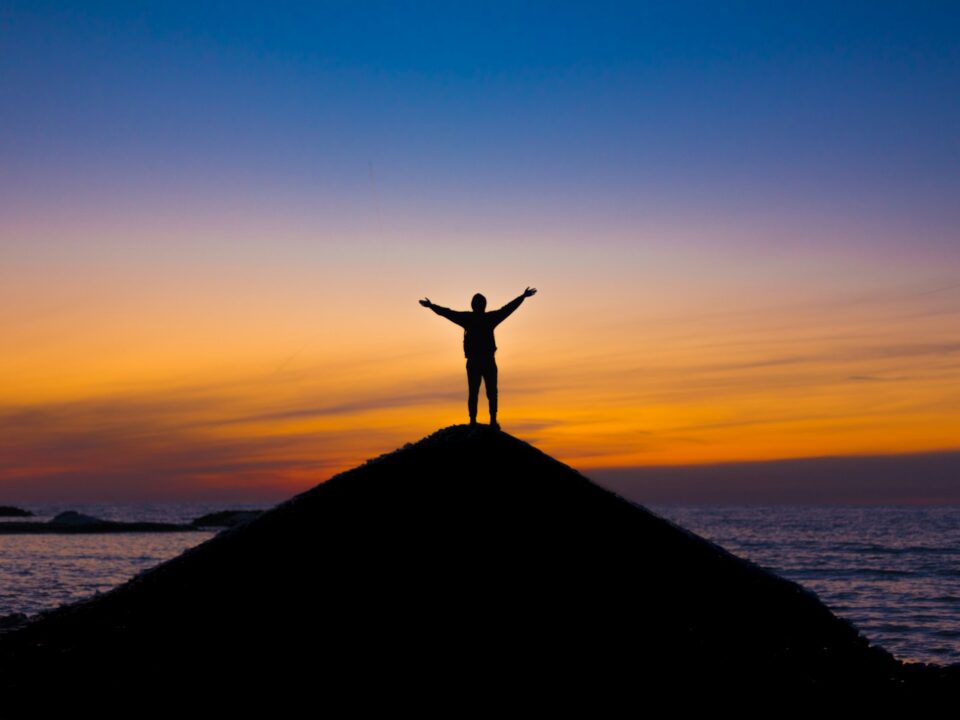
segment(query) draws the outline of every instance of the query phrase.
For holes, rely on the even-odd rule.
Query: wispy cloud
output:
[[[587,474],[598,482],[637,502],[651,504],[779,504],[908,504],[939,503],[960,504],[960,450],[923,453],[817,457],[771,461],[662,466],[623,467],[592,470]]]
[[[454,400],[453,392],[421,392],[362,397],[350,402],[315,405],[306,397],[304,406],[235,415],[232,410],[241,399],[248,407],[252,398],[224,392],[223,384],[215,383],[160,392],[133,392],[89,399],[0,408],[0,453],[5,458],[0,474],[0,487],[6,496],[61,498],[77,496],[110,498],[199,497],[227,483],[239,494],[252,487],[287,487],[325,480],[325,472],[343,468],[366,458],[365,451],[391,449],[398,431],[358,420],[355,424],[309,432],[292,429],[254,434],[225,434],[219,429],[250,423],[278,423],[297,419],[338,418],[389,408],[419,406]]]
[[[280,411],[255,414],[213,421],[209,423],[219,425],[277,421],[317,417],[349,415],[397,407],[413,407],[436,403],[446,403],[464,400],[464,391],[450,391],[404,393],[382,396],[374,396],[347,402],[322,406],[308,407],[297,407]]]

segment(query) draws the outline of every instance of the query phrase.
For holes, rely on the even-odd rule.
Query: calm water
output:
[[[0,616],[16,612],[31,614],[108,590],[128,580],[144,570],[172,558],[215,535],[216,531],[193,532],[93,534],[87,535],[0,535]],[[185,523],[209,512],[225,509],[267,509],[266,505],[246,505],[241,503],[228,506],[196,504],[116,505],[73,504],[63,505],[17,505],[36,513],[34,518],[0,518],[0,521],[45,521],[66,510],[74,510],[109,520]]]
[[[649,505],[649,509],[722,546],[729,551],[813,590],[834,613],[851,621],[872,643],[879,644],[902,660],[947,664],[960,662],[960,507],[702,507]]]
[[[650,509],[735,553],[813,590],[835,613],[852,621],[866,637],[904,660],[945,664],[960,662],[960,507],[702,507],[650,505]],[[105,591],[213,536],[212,531],[191,533],[141,533],[106,535],[0,535],[0,615],[16,612],[33,613]],[[177,504],[121,506],[71,504],[60,506],[25,506],[45,520],[64,510],[73,509],[107,519],[185,522],[208,512],[224,509],[223,505]],[[270,505],[232,504],[231,509],[264,508]]]

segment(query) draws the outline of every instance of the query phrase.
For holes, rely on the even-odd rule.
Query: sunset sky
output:
[[[361,462],[467,418],[462,330],[417,304],[421,298],[464,311],[476,291],[498,308],[532,285],[539,290],[497,329],[502,429],[586,473],[628,473],[634,468],[859,455],[895,455],[960,450],[960,8],[947,2],[665,3],[261,3],[6,2],[0,14],[0,502],[80,500],[280,500]],[[899,497],[950,501],[909,476]],[[870,501],[870,486],[861,484],[851,498]],[[722,472],[709,497],[723,500]]]

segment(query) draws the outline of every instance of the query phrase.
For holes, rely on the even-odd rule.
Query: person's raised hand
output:
[[[534,288],[527,287],[525,291],[524,292],[524,297],[528,297],[533,295],[538,291]]]
[[[430,300],[427,298],[424,299],[419,301],[420,304],[425,307],[429,307],[431,304]]]

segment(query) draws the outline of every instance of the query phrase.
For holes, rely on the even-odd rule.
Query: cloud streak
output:
[[[0,494],[25,499],[97,498],[107,500],[202,498],[212,494],[245,497],[252,491],[261,496],[323,481],[331,473],[345,468],[390,447],[398,431],[364,423],[359,416],[388,408],[430,405],[454,400],[453,392],[419,392],[366,397],[349,402],[231,415],[230,408],[238,401],[234,393],[223,394],[224,384],[215,383],[170,391],[136,393],[63,402],[0,408],[0,452],[5,460],[0,472]],[[224,434],[222,429],[248,424],[278,425],[290,421],[343,418],[358,415],[354,423],[308,431],[292,429],[277,432]]]
[[[641,504],[810,504],[815,505],[848,504],[884,505],[917,504],[960,504],[960,450],[940,452],[838,457],[818,457],[760,462],[675,466],[628,467],[592,470],[587,474],[597,482]]]

